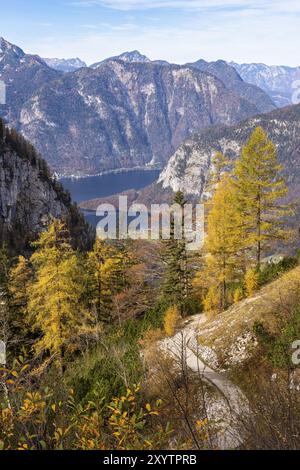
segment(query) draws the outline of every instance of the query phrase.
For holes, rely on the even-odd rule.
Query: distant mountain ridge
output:
[[[294,83],[300,80],[300,67],[275,66],[269,66],[261,63],[239,64],[232,62],[231,64],[246,82],[251,83],[259,87],[271,96],[277,106],[282,107],[293,103],[293,97],[296,90],[300,88],[299,83]]]
[[[232,124],[258,113],[260,109],[224,86],[223,82],[214,76],[189,67],[175,66],[164,66],[151,63],[128,63],[118,60],[111,60],[94,69],[82,69],[72,74],[65,75],[58,80],[44,86],[35,93],[20,110],[20,127],[25,136],[34,143],[56,171],[65,174],[95,174],[114,169],[153,166],[161,167],[188,136],[210,125],[220,123]]]
[[[260,112],[272,111],[276,106],[272,99],[260,88],[247,82],[247,80],[244,81],[234,67],[222,60],[220,60],[213,62],[208,62],[202,59],[194,63],[187,64],[187,65],[194,67],[203,72],[211,73],[222,81],[228,89],[236,92],[245,99],[255,104]]]
[[[135,50],[129,52],[125,52],[117,56],[110,57],[105,59],[102,61],[95,63],[90,66],[92,68],[96,68],[105,63],[109,61],[120,60],[127,63],[150,63],[151,61],[148,57],[142,54],[139,51]]]
[[[87,67],[87,64],[80,59],[78,58],[65,59],[51,58],[44,58],[45,63],[50,67],[56,70],[63,72],[72,72],[78,70],[78,69],[83,67]]]

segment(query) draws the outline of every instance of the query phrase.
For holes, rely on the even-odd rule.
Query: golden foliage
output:
[[[247,270],[244,280],[246,291],[248,297],[251,297],[258,288],[259,287],[258,278],[258,274],[256,270],[251,268],[252,269]]]
[[[174,335],[177,326],[181,318],[177,307],[176,306],[173,306],[169,307],[165,314],[164,321],[164,329],[166,334],[170,337]]]
[[[267,134],[261,127],[257,127],[251,135],[246,145],[243,149],[241,157],[237,160],[234,172],[234,179],[236,190],[236,201],[238,209],[238,224],[243,242],[244,248],[253,252],[255,256],[258,270],[260,267],[262,252],[277,240],[285,241],[289,236],[291,231],[284,226],[286,217],[292,213],[291,206],[282,202],[288,191],[285,181],[282,175],[282,167],[278,162],[276,146],[268,139]]]
[[[242,300],[243,296],[243,291],[241,287],[239,287],[235,289],[233,297],[233,300],[235,304]]]
[[[81,450],[110,450],[155,449],[163,448],[170,435],[170,431],[168,426],[164,428],[154,419],[158,416],[161,403],[158,399],[153,404],[147,401],[144,405],[140,405],[140,385],[128,388],[124,396],[114,398],[109,405],[90,402],[84,405],[78,404],[74,397],[74,392],[71,388],[63,400],[56,398],[54,390],[47,388],[36,390],[27,390],[28,384],[26,374],[28,366],[21,357],[12,370],[2,369],[0,372],[7,391],[6,396],[0,395],[0,450],[64,450],[68,449]]]

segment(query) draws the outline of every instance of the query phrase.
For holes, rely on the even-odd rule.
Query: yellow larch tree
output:
[[[227,290],[228,284],[236,278],[239,266],[238,258],[239,244],[239,237],[237,232],[236,191],[229,173],[223,175],[222,180],[220,181],[211,201],[211,209],[207,218],[207,235],[205,243],[206,261],[204,276],[208,283],[209,291],[205,304],[210,306],[218,303],[221,310],[227,307]],[[212,298],[213,293],[218,296],[217,302]]]
[[[66,354],[76,346],[81,331],[85,329],[90,317],[82,305],[81,298],[83,294],[84,285],[81,281],[81,275],[77,257],[70,244],[68,232],[65,225],[60,220],[53,220],[46,231],[41,234],[39,239],[35,244],[36,250],[30,260],[34,268],[35,278],[29,288],[29,302],[28,306],[30,321],[33,327],[40,335],[34,346],[36,353],[41,354],[49,353],[59,367],[63,371]]]
[[[291,215],[291,207],[282,202],[287,193],[287,188],[282,173],[282,166],[278,163],[276,146],[268,139],[267,133],[260,127],[256,127],[242,151],[241,157],[237,160],[234,172],[239,218],[238,224],[244,243],[244,248],[255,258],[256,270],[260,269],[262,254],[275,240],[285,240],[290,232],[285,227],[285,216]]]
[[[88,255],[89,291],[90,298],[93,310],[96,312],[97,320],[103,322],[108,322],[112,319],[113,301],[114,296],[127,286],[127,276],[126,272],[131,264],[132,260],[130,255],[124,247],[114,245],[112,242],[97,238],[92,251]]]
[[[28,260],[23,256],[19,256],[15,265],[13,265],[9,271],[8,281],[9,303],[10,316],[11,328],[13,329],[15,337],[15,343],[20,342],[23,337],[23,343],[26,339],[26,335],[28,332],[28,327],[27,323],[28,319],[29,285],[32,280],[33,273]]]

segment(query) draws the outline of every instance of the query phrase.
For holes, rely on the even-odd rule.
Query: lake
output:
[[[99,176],[86,177],[80,178],[61,178],[61,182],[65,189],[69,190],[74,201],[80,203],[87,200],[109,196],[131,189],[139,190],[152,183],[157,179],[160,173],[160,170],[133,170],[124,172],[107,174]]]
[[[78,203],[92,199],[100,198],[113,195],[125,191],[132,189],[139,190],[153,183],[158,177],[160,173],[160,170],[134,170],[117,173],[114,173],[97,176],[78,178],[61,178],[61,182],[65,189],[69,190],[74,201]],[[83,211],[84,214],[88,222],[95,227],[99,220],[93,211]]]

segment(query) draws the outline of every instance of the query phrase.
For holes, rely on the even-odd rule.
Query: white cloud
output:
[[[300,4],[299,0],[287,0],[283,2],[282,0],[227,0],[78,0],[73,3],[79,5],[88,6],[99,5],[113,9],[126,11],[133,10],[166,9],[196,10],[209,9],[219,9],[257,9],[276,12],[280,13],[285,12],[295,13],[300,12]]]
[[[46,37],[37,42],[32,40],[31,44],[20,44],[26,49],[46,57],[56,56],[65,57],[79,56],[88,63],[97,62],[107,57],[117,55],[125,51],[138,49],[151,59],[162,59],[177,63],[186,63],[202,58],[209,60],[225,59],[240,62],[264,62],[268,64],[299,65],[299,57],[298,53],[300,46],[299,25],[300,1],[288,0],[284,3],[276,0],[262,0],[258,2],[247,0],[150,0],[88,0],[90,4],[104,5],[133,11],[119,14],[108,10],[104,14],[101,9],[91,10],[84,20],[81,19],[75,34],[69,29],[65,29],[63,34],[59,34],[55,37]],[[169,18],[168,10],[154,11],[145,9],[160,6],[175,5],[179,8]],[[185,14],[181,13],[183,3],[185,8],[193,6],[194,11],[185,10]],[[137,6],[146,10],[138,15],[134,11]],[[207,7],[205,14],[199,9]],[[88,1],[81,0],[86,6]],[[233,8],[223,8],[227,5]]]
[[[163,28],[158,25],[149,26],[127,23],[113,24],[103,23],[99,25],[97,30],[88,32],[79,36],[59,38],[56,43],[41,43],[39,53],[44,56],[58,55],[68,57],[79,56],[88,63],[97,62],[107,57],[117,55],[125,51],[138,49],[151,59],[162,59],[177,63],[184,63],[197,60],[201,58],[208,60],[224,59],[229,61],[233,60],[239,62],[264,62],[270,64],[299,65],[298,51],[300,46],[300,40],[298,32],[299,24],[298,18],[259,15],[254,14],[249,18],[246,14],[238,18],[236,12],[226,14],[226,21],[201,21],[202,15],[195,15],[189,26],[185,24],[178,27],[167,25]],[[30,49],[36,50],[36,45]]]

